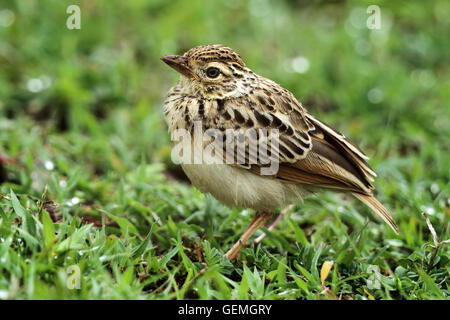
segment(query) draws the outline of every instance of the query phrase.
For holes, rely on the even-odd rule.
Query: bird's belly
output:
[[[251,208],[259,212],[265,212],[272,213],[276,209],[301,201],[309,193],[303,186],[291,183],[283,182],[267,176],[260,176],[250,172],[245,169],[225,164],[182,164],[183,169],[194,186],[204,193],[209,193],[224,204],[231,207],[246,208]]]

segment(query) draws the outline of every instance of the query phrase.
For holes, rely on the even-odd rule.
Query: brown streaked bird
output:
[[[256,74],[247,67],[239,55],[231,49],[222,45],[207,45],[193,48],[182,56],[170,55],[160,58],[166,63],[181,74],[180,79],[169,92],[164,105],[164,114],[172,135],[178,128],[193,133],[195,123],[200,123],[202,130],[214,129],[218,132],[248,130],[266,130],[268,136],[278,133],[278,147],[272,147],[268,155],[277,155],[279,170],[268,175],[261,173],[263,165],[261,159],[253,162],[248,148],[242,154],[243,162],[230,163],[225,161],[215,163],[198,161],[181,163],[182,168],[194,186],[204,193],[209,193],[224,204],[234,207],[255,209],[256,214],[242,236],[226,255],[229,260],[236,258],[242,245],[246,243],[255,231],[267,222],[278,208],[285,208],[302,200],[309,194],[326,189],[350,193],[363,202],[382,218],[398,234],[397,228],[390,213],[372,194],[374,172],[366,161],[368,157],[352,142],[341,133],[309,114],[293,94],[273,81]],[[219,156],[222,161],[229,150],[221,145],[218,149],[223,148],[223,153],[211,152],[212,158]],[[249,139],[240,139],[246,146],[250,148]],[[222,139],[215,139],[215,149]],[[276,219],[269,229],[273,228],[280,219]],[[257,134],[255,139],[259,142],[263,139]],[[203,149],[209,145],[202,142]],[[234,156],[240,152],[233,149]]]

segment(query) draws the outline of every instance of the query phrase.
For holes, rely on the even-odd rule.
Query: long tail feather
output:
[[[357,193],[352,193],[355,197],[359,199],[363,202],[382,218],[394,231],[397,235],[399,233],[396,225],[393,219],[393,218],[387,209],[372,195],[365,195]]]

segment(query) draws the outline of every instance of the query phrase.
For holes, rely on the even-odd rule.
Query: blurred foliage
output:
[[[325,260],[336,262],[326,283],[335,296],[346,299],[448,299],[449,269],[448,249],[442,246],[432,266],[428,266],[431,250],[425,249],[425,267],[421,265],[425,246],[432,238],[421,213],[427,211],[441,241],[449,237],[450,112],[449,41],[449,1],[375,1],[381,9],[381,30],[369,30],[366,26],[368,1],[252,1],[155,0],[109,1],[28,0],[0,2],[0,251],[0,299],[64,298],[103,299],[120,298],[319,299],[332,297],[323,294],[318,271]],[[292,91],[311,113],[353,138],[369,156],[377,174],[377,196],[393,212],[401,231],[398,237],[378,221],[369,223],[370,211],[357,202],[342,202],[342,195],[324,193],[298,206],[257,248],[243,249],[240,261],[233,266],[221,258],[250,220],[252,212],[227,208],[177,179],[180,170],[170,162],[170,142],[161,112],[165,94],[179,76],[158,59],[165,54],[181,54],[195,45],[222,43],[236,50],[252,70],[275,81]],[[77,264],[84,274],[80,290],[69,290],[65,284],[68,265]],[[67,7],[77,3],[81,9],[81,30],[66,29]],[[381,288],[372,289],[367,286],[373,265],[380,269]],[[209,270],[200,275],[205,262]]]

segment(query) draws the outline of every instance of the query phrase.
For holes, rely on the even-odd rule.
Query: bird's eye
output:
[[[214,67],[209,67],[206,71],[206,75],[210,78],[214,78],[218,77],[219,73],[220,75],[220,70],[218,68]]]

